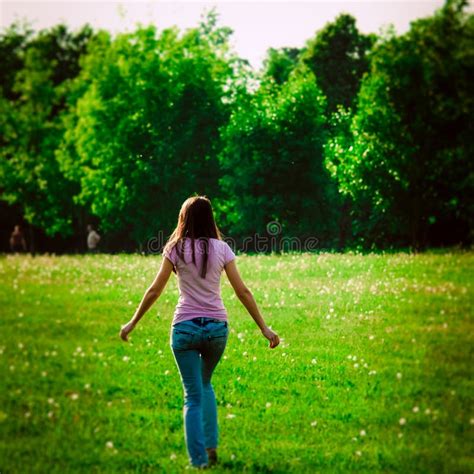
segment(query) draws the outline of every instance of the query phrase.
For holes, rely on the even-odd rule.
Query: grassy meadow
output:
[[[272,351],[223,275],[222,293],[229,316],[230,334],[225,354],[216,370],[212,381],[218,400],[220,440],[218,451],[220,462],[212,472],[303,473],[471,473],[474,469],[473,344],[474,252],[447,250],[414,255],[409,253],[241,255],[236,259],[244,280],[252,291],[268,324],[280,335],[281,345]],[[172,274],[165,291],[140,322],[127,343],[118,338],[120,326],[130,319],[161,264],[161,256],[119,255],[43,256],[1,255],[0,260],[0,473],[182,473],[188,463],[184,440],[182,412],[183,395],[179,376],[169,345],[170,323],[178,295],[176,275]]]

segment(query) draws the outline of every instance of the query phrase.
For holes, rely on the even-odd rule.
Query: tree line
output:
[[[466,0],[449,0],[431,16],[412,22],[408,31],[398,36],[391,27],[378,34],[361,34],[352,15],[343,13],[314,34],[302,48],[269,49],[261,69],[256,71],[230,47],[231,28],[219,25],[215,9],[204,15],[197,26],[181,32],[176,26],[159,31],[153,24],[114,36],[104,30],[95,31],[88,25],[73,33],[63,24],[35,33],[27,24],[13,23],[0,34],[0,108],[0,195],[4,226],[19,216],[36,232],[61,243],[67,251],[79,249],[88,222],[100,226],[109,250],[146,250],[150,237],[171,234],[182,201],[196,192],[212,199],[217,220],[225,235],[238,239],[254,234],[266,235],[269,222],[279,223],[279,237],[317,237],[321,249],[424,248],[457,244],[472,245],[474,180],[473,134],[474,21]]]

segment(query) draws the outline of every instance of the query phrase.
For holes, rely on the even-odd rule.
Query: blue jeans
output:
[[[172,326],[170,337],[170,344],[180,375],[184,393],[184,402],[183,411],[185,440],[190,463],[197,466],[208,462],[206,448],[217,448],[218,440],[217,405],[214,391],[211,382],[213,372],[225,350],[229,332],[228,322],[207,317],[198,317],[191,320],[183,321]]]

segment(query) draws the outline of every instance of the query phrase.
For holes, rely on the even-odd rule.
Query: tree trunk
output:
[[[341,212],[339,222],[339,251],[343,251],[346,245],[347,237],[349,232],[351,220],[350,212],[351,210],[351,199],[346,195],[343,199],[343,203],[341,207]]]
[[[77,233],[77,243],[78,251],[81,253],[85,253],[87,249],[86,240],[84,237],[86,234],[85,212],[83,208],[81,207],[80,207],[78,215],[78,228],[79,226]]]
[[[31,255],[34,256],[35,256],[36,252],[36,246],[35,235],[34,226],[30,224],[29,224],[28,228],[29,230],[30,250]]]
[[[86,230],[85,215],[85,211],[81,206],[73,212],[75,214],[73,222],[74,235],[73,244],[75,253],[86,253]]]

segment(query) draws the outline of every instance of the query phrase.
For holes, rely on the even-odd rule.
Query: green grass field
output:
[[[220,463],[212,472],[307,473],[471,473],[474,469],[473,345],[474,253],[454,250],[415,254],[310,254],[274,256],[238,256],[237,262],[244,280],[251,289],[268,324],[280,335],[281,345],[272,351],[222,275],[222,293],[229,316],[230,334],[226,351],[212,379],[219,405]],[[170,321],[179,294],[174,273],[162,295],[140,322],[127,343],[119,339],[120,326],[130,319],[161,264],[161,256],[117,255],[79,256],[0,256],[0,434],[0,473],[183,473],[187,464],[182,415],[183,392],[169,344]]]

